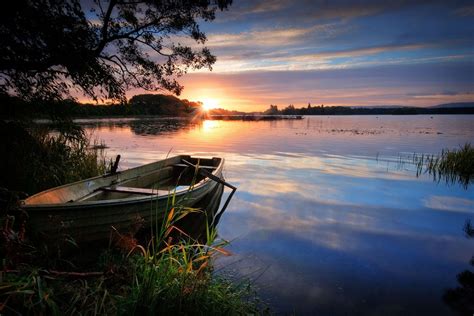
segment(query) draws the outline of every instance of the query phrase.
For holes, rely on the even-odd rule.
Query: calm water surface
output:
[[[232,256],[218,259],[218,270],[239,279],[251,278],[262,296],[275,312],[283,313],[336,315],[451,314],[442,300],[444,289],[456,286],[456,275],[469,267],[468,263],[474,252],[474,240],[465,239],[462,229],[466,219],[474,219],[474,191],[472,186],[466,189],[459,185],[434,182],[427,174],[417,178],[414,166],[409,163],[400,164],[399,157],[409,157],[414,153],[438,153],[444,148],[455,148],[467,142],[474,143],[474,116],[342,116],[338,117],[308,117],[299,121],[242,122],[238,121],[206,121],[199,123],[188,123],[182,120],[146,119],[81,120],[94,137],[104,141],[109,147],[106,151],[109,156],[122,155],[121,168],[128,168],[164,158],[168,154],[188,153],[209,156],[222,156],[226,158],[225,177],[239,189],[219,225],[220,236],[231,241]]]

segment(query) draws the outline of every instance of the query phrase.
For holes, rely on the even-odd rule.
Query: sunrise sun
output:
[[[202,100],[203,106],[203,110],[207,111],[218,107],[218,101],[215,99],[210,98],[206,98]]]

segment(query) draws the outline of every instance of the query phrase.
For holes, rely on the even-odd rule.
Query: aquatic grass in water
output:
[[[456,150],[448,150],[450,149],[443,150],[439,156],[431,155],[426,156],[424,155],[419,156],[415,155],[413,157],[413,161],[417,167],[417,176],[423,173],[427,173],[433,176],[435,181],[439,181],[443,180],[447,183],[454,183],[458,182],[467,188],[474,178],[474,147],[472,147],[470,143],[468,143]]]

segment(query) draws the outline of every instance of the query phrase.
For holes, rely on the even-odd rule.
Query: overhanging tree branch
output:
[[[69,97],[68,87],[78,87],[87,95],[93,98],[103,97],[121,100],[125,98],[125,90],[131,87],[149,90],[166,89],[178,94],[182,88],[175,79],[191,67],[199,69],[204,67],[211,68],[216,58],[205,48],[199,50],[186,46],[171,44],[171,53],[163,51],[163,42],[171,40],[174,35],[182,33],[202,45],[206,39],[205,34],[200,31],[197,20],[201,19],[209,21],[214,19],[216,8],[225,9],[231,4],[231,0],[189,1],[124,1],[112,0],[103,2],[96,0],[88,5],[77,0],[46,0],[24,1],[14,1],[8,8],[0,12],[0,45],[3,49],[0,59],[0,89],[27,99],[35,97],[48,98],[58,98]],[[84,12],[97,12],[95,16]],[[98,26],[96,20],[100,20],[102,24]],[[166,57],[165,61],[156,57]]]
[[[113,10],[116,3],[116,0],[110,0],[108,8],[103,18],[103,23],[102,27],[101,32],[102,39],[96,51],[96,53],[100,53],[104,48],[106,43],[107,43],[108,31],[109,24],[111,15]],[[97,1],[100,3],[100,0]]]

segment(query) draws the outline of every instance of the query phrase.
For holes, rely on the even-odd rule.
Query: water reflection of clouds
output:
[[[235,158],[234,155],[229,155],[227,171],[228,178],[239,183],[238,195],[247,192],[254,193],[258,192],[263,196],[277,196],[283,193],[292,193],[305,198],[327,203],[341,203],[353,205],[379,206],[404,209],[421,208],[427,207],[425,197],[432,194],[440,194],[446,191],[446,186],[435,184],[429,176],[416,177],[414,171],[394,167],[379,166],[375,160],[354,159],[350,158],[340,159],[321,157],[312,157],[296,158],[282,157],[266,154],[261,160],[258,156],[248,155],[244,158]],[[461,196],[469,196],[469,192],[465,192],[461,187],[455,185],[450,189],[461,193]],[[254,176],[258,174],[258,182]],[[448,208],[450,203],[445,203]]]
[[[256,275],[267,269],[260,279],[259,285],[272,284],[264,292],[276,296],[276,303],[305,306],[304,312],[324,311],[319,314],[333,314],[323,306],[340,306],[339,311],[348,311],[365,299],[374,308],[373,298],[382,306],[406,304],[413,298],[413,306],[432,306],[435,314],[443,308],[437,301],[443,289],[454,282],[454,275],[463,269],[470,258],[472,246],[463,236],[462,227],[466,218],[473,216],[473,202],[472,188],[465,190],[459,185],[446,186],[442,183],[436,183],[428,176],[416,177],[414,167],[409,164],[398,166],[399,153],[409,156],[414,152],[436,152],[445,147],[453,147],[473,138],[472,118],[453,116],[435,117],[418,116],[405,118],[393,117],[314,117],[292,122],[236,122],[214,121],[216,125],[197,125],[167,134],[142,136],[132,132],[129,127],[118,127],[114,130],[99,128],[96,135],[108,145],[107,154],[122,154],[124,168],[134,166],[164,158],[171,148],[171,154],[197,154],[203,156],[221,156],[226,159],[225,178],[238,187],[237,194],[219,223],[219,233],[224,238],[233,240],[230,248],[236,255],[222,260],[244,260],[234,266],[240,275],[248,273],[245,267],[255,267]],[[390,132],[374,135],[356,135],[325,131],[337,129],[386,129]],[[442,129],[443,135],[418,133],[416,127]],[[420,292],[426,293],[427,303],[419,303],[424,297]],[[285,306],[282,311],[292,311],[291,306]]]
[[[474,200],[470,199],[461,198],[450,196],[432,196],[427,197],[424,201],[426,207],[438,210],[453,212],[459,212],[469,214],[474,214]]]
[[[379,161],[374,158],[362,157],[352,157],[336,155],[325,155],[313,156],[301,153],[293,153],[277,152],[273,154],[261,154],[263,155],[250,154],[244,155],[252,160],[250,165],[248,159],[242,160],[238,165],[245,168],[268,168],[271,172],[282,174],[285,178],[298,172],[311,173],[317,172],[330,175],[341,175],[349,177],[354,177],[378,179],[390,179],[412,181],[420,181],[412,175],[416,172],[416,167],[412,167],[413,173],[407,173],[406,168],[411,166],[407,163],[403,165],[404,169],[398,167],[399,163],[396,160],[392,161]],[[390,172],[386,171],[390,168]]]
[[[342,304],[347,303],[337,292],[337,287],[330,283],[327,277],[322,277],[316,281],[312,278],[310,278],[300,269],[288,268],[288,265],[282,263],[287,259],[264,254],[235,254],[234,256],[220,259],[217,263],[217,269],[223,269],[224,273],[228,275],[235,275],[237,279],[247,278],[251,280],[259,279],[253,283],[257,288],[266,292],[266,298],[271,300],[271,306],[278,309],[295,309],[300,311],[301,307],[306,308],[322,302],[334,302],[338,297]],[[286,298],[283,300],[274,299],[274,296]],[[304,289],[304,293],[300,290]],[[291,301],[291,305],[287,303]]]
[[[377,222],[370,224],[365,228],[363,223],[356,225],[342,221],[334,222],[317,219],[309,225],[303,221],[292,220],[291,216],[265,216],[256,209],[250,214],[228,214],[223,233],[230,237],[229,229],[233,230],[243,225],[249,233],[234,240],[235,246],[232,251],[238,255],[253,255],[261,261],[261,267],[255,267],[256,260],[241,263],[244,267],[251,264],[256,269],[263,270],[270,265],[258,284],[271,284],[276,287],[269,292],[275,292],[280,297],[291,293],[300,300],[308,299],[308,289],[321,284],[328,294],[340,295],[334,287],[338,280],[346,286],[355,288],[346,290],[348,301],[353,302],[361,295],[367,295],[371,287],[387,288],[387,284],[403,291],[413,290],[405,283],[427,287],[441,283],[445,284],[450,281],[449,271],[454,267],[463,267],[471,254],[465,251],[469,241],[448,236],[438,236],[427,233],[405,233],[401,230],[385,230],[383,226],[376,228]],[[277,282],[271,280],[284,278],[284,289],[280,289]],[[313,306],[325,304],[319,300],[308,305]],[[353,286],[358,279],[361,287]],[[415,267],[424,266],[422,272]],[[278,271],[286,271],[283,276]]]
[[[364,218],[366,214],[360,216],[360,210],[353,210],[354,214],[347,216],[333,217],[347,210],[347,208],[324,210],[324,206],[318,209],[317,216],[308,216],[286,209],[284,204],[280,209],[271,208],[271,214],[266,214],[267,208],[260,208],[255,204],[248,205],[244,202],[238,201],[239,206],[252,211],[235,213],[232,208],[224,219],[221,234],[231,236],[236,232],[247,231],[245,235],[239,235],[231,246],[236,257],[226,258],[231,261],[245,258],[231,267],[241,275],[259,276],[257,284],[265,287],[266,295],[277,297],[275,304],[287,304],[304,310],[337,304],[355,304],[363,299],[369,299],[390,287],[401,290],[405,296],[408,292],[417,292],[417,287],[429,287],[450,278],[448,272],[454,263],[462,267],[469,254],[464,251],[467,241],[460,243],[453,237],[414,232],[409,234],[403,232],[403,227],[386,229],[382,221]],[[397,296],[391,291],[392,303],[397,303]],[[421,271],[415,267],[424,265],[430,263]],[[410,285],[405,284],[405,280],[410,280]],[[291,306],[284,306],[285,311]],[[440,250],[444,254],[440,258]],[[324,293],[320,293],[321,287]]]
[[[416,225],[417,221],[422,220],[423,215],[414,215],[409,212],[402,214],[400,210],[363,207],[340,204],[326,204],[282,194],[277,201],[260,200],[265,202],[264,206],[250,200],[259,200],[256,198],[249,198],[245,195],[244,200],[238,199],[239,209],[232,208],[229,212],[242,214],[238,217],[243,222],[234,224],[240,227],[235,231],[246,234],[265,231],[278,231],[287,233],[302,240],[306,240],[315,245],[340,251],[351,252],[371,247],[372,243],[364,244],[359,238],[352,238],[356,235],[370,235],[377,239],[383,236],[393,238],[404,238],[421,241],[444,242],[454,241],[457,237],[446,234],[431,235],[431,230]],[[393,221],[395,213],[402,218],[413,217],[413,223],[407,222],[401,227],[401,222]]]
[[[262,167],[257,165],[253,166],[248,165],[247,169],[236,172],[228,169],[229,178],[240,183],[240,189],[238,195],[244,192],[257,193],[262,196],[270,196],[274,197],[282,194],[291,193],[295,195],[299,198],[306,198],[317,201],[340,203],[342,201],[348,204],[365,204],[372,205],[375,203],[379,203],[378,199],[387,198],[387,202],[395,205],[399,205],[403,204],[399,199],[391,194],[391,191],[380,192],[376,199],[373,194],[374,186],[384,184],[379,178],[375,184],[367,178],[356,177],[340,174],[328,174],[316,169],[305,168],[292,170],[290,177],[285,168],[273,167],[262,169]],[[252,178],[240,178],[239,174],[259,174],[258,181],[253,181]],[[387,181],[387,186],[394,181]],[[255,197],[258,199],[262,197]]]

